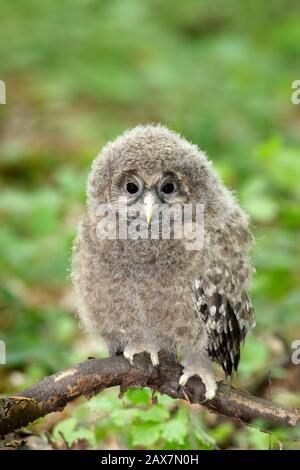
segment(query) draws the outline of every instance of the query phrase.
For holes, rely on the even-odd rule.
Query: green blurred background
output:
[[[71,245],[85,202],[85,183],[91,162],[105,143],[127,128],[150,121],[162,123],[178,131],[207,151],[226,184],[236,192],[243,207],[250,214],[256,241],[253,258],[257,271],[253,284],[252,296],[257,316],[257,326],[244,349],[237,384],[287,405],[300,406],[300,366],[291,365],[291,342],[300,338],[299,256],[300,252],[300,107],[291,103],[292,82],[300,77],[300,3],[295,0],[254,1],[164,0],[43,0],[0,0],[1,23],[0,38],[0,77],[7,85],[7,104],[0,106],[0,337],[7,345],[7,366],[0,366],[0,393],[7,393],[23,388],[39,378],[92,355],[105,355],[103,345],[87,337],[79,328],[73,314],[76,308],[69,278]],[[121,402],[116,391],[108,391],[88,402],[71,405],[61,414],[54,414],[31,427],[32,432],[48,439],[56,447],[141,448],[299,448],[300,431],[267,427],[266,423],[258,423],[267,433],[209,414],[202,408],[160,397],[158,405],[152,407],[149,391],[129,391]]]

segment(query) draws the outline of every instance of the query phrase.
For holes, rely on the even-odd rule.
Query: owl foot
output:
[[[197,365],[190,364],[184,368],[183,373],[179,379],[179,383],[182,387],[186,384],[189,378],[196,375],[200,377],[202,381],[205,386],[206,390],[205,396],[206,400],[210,400],[214,398],[216,393],[217,387],[216,381],[214,375],[212,371],[203,367]]]
[[[134,347],[127,346],[124,350],[123,354],[125,358],[129,361],[132,366],[133,364],[133,359],[134,355],[144,351],[148,353],[149,353],[151,361],[153,366],[156,367],[159,365],[158,350],[151,348],[153,347],[148,347],[141,345],[137,347],[132,346]]]

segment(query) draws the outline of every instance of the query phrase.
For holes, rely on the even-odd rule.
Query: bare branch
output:
[[[90,359],[71,368],[42,379],[16,396],[6,397],[0,397],[0,435],[4,435],[30,423],[37,419],[55,411],[60,411],[71,401],[82,395],[88,398],[110,387],[119,386],[122,393],[129,388],[149,387],[154,391],[158,391],[175,399],[186,399],[193,403],[200,403],[212,412],[235,418],[247,423],[254,419],[261,418],[274,425],[295,426],[300,424],[300,409],[293,409],[278,405],[268,400],[257,398],[246,392],[220,382],[216,396],[213,400],[204,402],[205,388],[200,379],[196,377],[192,377],[183,389],[177,385],[183,368],[171,357],[161,352],[159,368],[153,368],[147,354],[143,353],[135,357],[134,367],[122,356],[117,356],[104,359]]]

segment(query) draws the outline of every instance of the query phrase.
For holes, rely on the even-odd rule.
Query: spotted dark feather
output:
[[[249,298],[245,296],[245,302],[239,305],[239,318],[227,298],[217,292],[207,296],[200,281],[196,281],[195,290],[195,304],[197,312],[201,319],[206,324],[209,341],[207,351],[211,359],[219,363],[222,367],[226,375],[230,376],[233,372],[237,370],[240,358],[240,344],[245,338],[247,331],[247,323],[245,319],[250,319],[253,313]]]

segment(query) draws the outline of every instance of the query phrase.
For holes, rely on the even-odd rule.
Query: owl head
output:
[[[88,210],[93,214],[100,204],[108,203],[112,205],[123,204],[130,207],[134,207],[144,214],[145,220],[150,223],[155,212],[162,204],[172,205],[198,203],[205,205],[206,222],[214,226],[222,221],[235,202],[231,194],[223,185],[214,171],[211,163],[202,151],[174,132],[160,125],[139,125],[106,145],[93,163],[88,185]]]

